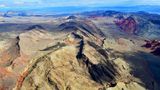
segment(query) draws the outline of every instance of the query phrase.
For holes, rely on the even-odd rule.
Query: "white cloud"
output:
[[[2,7],[6,7],[6,5],[2,4],[0,4],[1,9]]]
[[[21,1],[17,1],[13,3],[19,5],[21,5],[25,3]]]

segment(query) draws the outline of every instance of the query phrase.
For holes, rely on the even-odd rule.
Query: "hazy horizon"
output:
[[[108,6],[106,7],[113,6],[115,7],[120,6],[129,6],[144,5],[160,5],[160,1],[158,0],[117,0],[119,1],[115,0],[110,0],[112,1],[104,0],[60,0],[62,1],[56,0],[0,0],[0,8],[9,7],[7,8],[12,7],[17,7],[21,8],[26,7],[55,7],[70,6],[80,6],[87,7],[85,6],[93,7]]]
[[[158,0],[140,0],[142,1],[134,0],[118,0],[120,1],[114,0],[110,1],[106,0],[100,0],[102,1],[96,0],[60,0],[62,1],[56,0],[19,0],[0,0],[0,12],[17,11],[23,11],[29,13],[48,14],[54,14],[71,13],[75,13],[87,11],[105,10],[110,10],[126,12],[134,12],[141,11],[157,13],[159,14],[160,10],[160,1]]]

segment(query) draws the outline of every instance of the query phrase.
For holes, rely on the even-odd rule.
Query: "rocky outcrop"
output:
[[[93,35],[97,35],[104,36],[104,34],[93,22],[86,20],[80,20],[82,21],[78,20],[74,20],[72,21],[66,22],[60,25],[59,24],[59,28],[63,31],[69,31],[82,30],[88,33]]]
[[[156,40],[150,40],[152,41],[145,40],[146,44],[145,44],[141,47],[144,47],[150,50],[150,52],[154,54],[155,55],[160,56],[160,41]]]
[[[131,17],[127,17],[125,20],[125,18],[117,20],[116,22],[115,20],[115,24],[123,31],[129,34],[136,34],[137,32],[137,24],[134,18],[130,16]]]
[[[0,53],[0,90],[11,90],[14,86],[16,83],[16,78],[17,80],[16,75],[16,74],[11,71],[10,71],[8,67],[12,66],[12,65],[16,58],[20,57],[20,50],[19,41],[19,37],[18,37],[14,39],[13,38],[10,42],[10,45],[4,50]]]
[[[17,38],[12,40],[11,43],[12,44],[8,47],[10,48],[8,48],[2,52],[1,51],[0,60],[0,66],[5,66],[3,67],[10,66],[16,58],[20,56],[20,50],[19,41],[19,37],[17,37]]]

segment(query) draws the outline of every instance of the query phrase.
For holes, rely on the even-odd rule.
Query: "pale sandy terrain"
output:
[[[67,19],[67,17],[56,18],[50,17],[14,17],[0,18],[0,85],[0,90],[159,90],[159,85],[160,79],[159,75],[160,71],[158,69],[160,65],[159,57],[145,51],[145,49],[141,47],[144,43],[143,39],[145,38],[133,35],[129,35],[119,31],[119,29],[114,23],[115,18],[112,17],[84,18],[80,16],[76,19]]]

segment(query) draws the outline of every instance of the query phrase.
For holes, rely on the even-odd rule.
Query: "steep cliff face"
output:
[[[0,65],[3,66],[7,66],[11,65],[16,58],[20,56],[20,52],[19,41],[19,37],[17,37],[17,38],[12,40],[10,46],[9,44],[9,48],[7,48],[7,49],[2,51],[0,57]]]
[[[16,74],[11,71],[8,67],[10,67],[13,63],[16,58],[20,57],[20,52],[19,41],[19,37],[16,38],[11,40],[10,39],[8,45],[7,45],[2,48],[6,48],[1,51],[0,52],[0,90],[9,90],[13,88],[16,83],[16,79],[18,79],[14,77],[16,77]]]

